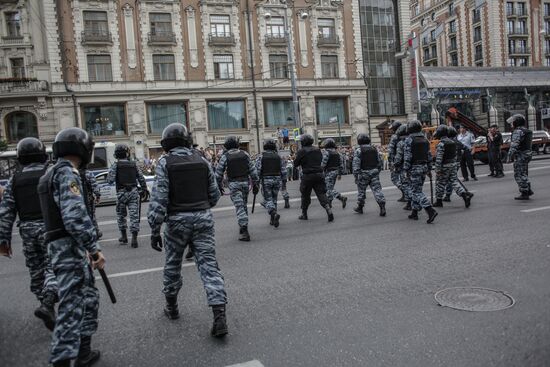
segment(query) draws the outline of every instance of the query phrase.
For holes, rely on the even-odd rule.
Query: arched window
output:
[[[24,138],[29,137],[34,137],[38,138],[38,132],[37,121],[35,115],[29,112],[23,111],[16,111],[18,112],[13,112],[7,115],[5,119],[6,126],[7,138],[10,143],[15,143]]]

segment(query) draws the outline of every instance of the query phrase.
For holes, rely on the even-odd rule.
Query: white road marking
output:
[[[161,271],[165,268],[163,267],[160,267],[156,268],[152,268],[133,271],[117,273],[112,274],[108,274],[109,279],[114,278],[128,276],[148,273]],[[187,262],[182,265],[182,268],[194,266],[196,264],[193,262]],[[102,278],[100,277],[96,277],[96,280],[100,280]]]
[[[550,210],[550,206],[544,206],[546,207],[532,208],[534,209],[521,210],[521,212],[525,213],[538,212],[536,211]]]
[[[264,366],[260,361],[256,360],[246,362],[232,365],[225,367],[264,367]]]

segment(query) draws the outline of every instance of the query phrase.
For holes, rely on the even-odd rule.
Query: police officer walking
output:
[[[353,172],[358,189],[358,199],[357,206],[354,210],[356,213],[363,214],[363,209],[366,197],[366,189],[370,186],[372,192],[380,208],[379,216],[386,216],[385,199],[379,178],[379,175],[383,167],[382,159],[377,149],[371,145],[371,138],[366,134],[359,134],[357,140],[359,147],[356,148],[352,162]]]
[[[393,160],[393,165],[394,169],[398,176],[398,178],[406,205],[403,209],[408,211],[412,210],[411,202],[411,198],[410,181],[406,173],[403,169],[404,151],[404,145],[405,141],[408,136],[407,124],[403,124],[398,128],[396,133],[399,139],[396,145],[396,152],[395,156]]]
[[[100,230],[97,221],[96,214],[96,204],[100,201],[101,193],[94,174],[86,169],[80,171],[83,188],[83,194],[86,199],[86,203],[88,210],[89,214],[91,217],[97,232],[98,240],[103,236]]]
[[[507,158],[507,163],[514,159],[514,177],[517,183],[521,195],[514,198],[517,200],[529,200],[534,193],[531,189],[531,185],[528,176],[528,165],[532,158],[532,146],[533,132],[526,127],[527,123],[525,117],[519,113],[510,117],[507,121],[514,129],[512,134],[510,147]]]
[[[393,133],[388,144],[388,159],[390,171],[390,175],[392,183],[401,191],[402,195],[398,200],[400,202],[406,202],[405,193],[402,186],[401,176],[399,170],[395,166],[395,158],[397,151],[397,144],[401,139],[397,132],[399,128],[404,125],[400,121],[395,121],[391,124],[390,128]]]
[[[445,194],[447,186],[450,184],[455,189],[457,194],[463,198],[466,208],[470,208],[471,199],[474,195],[468,192],[458,183],[457,172],[456,152],[457,148],[456,143],[448,137],[448,127],[445,125],[440,125],[436,130],[433,137],[440,140],[436,148],[435,170],[436,174],[436,203],[432,206],[437,207],[443,207],[443,198]]]
[[[30,287],[31,291],[37,298],[41,304],[34,312],[35,316],[42,319],[48,329],[53,331],[56,316],[54,306],[57,299],[57,285],[50,266],[46,245],[44,241],[44,222],[41,210],[37,189],[40,177],[45,173],[48,166],[47,162],[48,158],[44,144],[36,138],[30,137],[21,140],[17,146],[17,159],[20,166],[7,184],[0,207],[0,252],[11,257],[11,238],[13,225],[17,215],[19,219],[18,227],[22,242],[26,265],[29,270],[31,282]]]
[[[340,180],[342,174],[344,174],[344,165],[343,160],[337,149],[335,141],[330,138],[324,141],[323,160],[322,158],[321,166],[324,170],[325,176],[325,181],[328,199],[332,208],[332,201],[336,198],[342,202],[342,208],[345,209],[347,202],[347,198],[334,189],[337,180]]]
[[[322,169],[321,164],[323,157],[321,150],[313,145],[314,140],[312,136],[308,134],[303,134],[300,139],[302,148],[298,150],[294,163],[295,169],[302,167],[302,178],[300,184],[302,214],[299,217],[300,220],[308,220],[308,216],[307,212],[311,201],[311,191],[314,190],[316,195],[319,200],[322,207],[326,210],[329,222],[333,222],[334,218],[326,192],[326,186]]]
[[[47,244],[53,270],[59,289],[59,308],[52,340],[50,362],[56,367],[66,367],[71,365],[71,360],[76,359],[75,366],[91,366],[100,358],[100,352],[91,349],[91,339],[98,327],[99,293],[94,283],[94,276],[92,268],[103,268],[105,260],[98,245],[96,231],[87,210],[82,192],[83,190],[79,170],[87,166],[92,157],[94,143],[87,132],[79,128],[68,128],[58,132],[53,145],[53,154],[57,161],[40,179],[38,187],[41,208],[45,225],[45,240]],[[94,259],[90,264],[90,258]]]
[[[248,194],[250,189],[249,184],[249,179],[252,179],[253,193],[255,196],[259,191],[259,178],[254,164],[247,152],[239,149],[239,140],[234,136],[227,136],[224,145],[226,150],[221,156],[216,169],[216,176],[218,185],[222,194],[224,192],[222,184],[225,172],[227,171],[228,184],[230,193],[230,197],[235,207],[237,216],[237,220],[239,227],[239,241],[250,241],[250,236],[248,230],[248,207],[247,209]]]
[[[413,120],[408,123],[408,127],[409,137],[405,140],[404,147],[404,158],[403,169],[410,178],[410,182],[412,205],[412,212],[409,216],[409,219],[418,220],[418,211],[424,208],[429,216],[427,223],[432,223],[438,214],[436,210],[432,207],[431,203],[423,192],[423,187],[426,175],[431,176],[431,170],[432,156],[430,150],[430,144],[422,132],[422,124],[417,120]]]
[[[286,185],[287,177],[287,173],[285,161],[281,158],[277,152],[277,142],[273,139],[267,139],[263,146],[264,152],[257,157],[256,164],[256,169],[260,176],[262,188],[262,192],[264,199],[264,206],[267,210],[270,217],[270,224],[277,228],[279,227],[280,216],[277,211],[277,207],[278,193],[284,182]]]
[[[458,171],[460,167],[460,163],[462,159],[463,153],[467,148],[457,139],[458,133],[456,128],[452,126],[448,126],[447,129],[448,138],[455,143],[456,149],[456,165],[455,163],[457,173],[456,180],[459,185],[458,178]],[[449,181],[446,188],[445,192],[445,196],[443,198],[442,202],[451,202],[451,196],[454,189],[454,185],[453,182]],[[465,187],[464,182],[461,185],[467,191],[468,191]]]
[[[132,236],[131,245],[134,249],[138,247],[137,237],[140,229],[140,195],[146,191],[146,183],[141,170],[137,167],[136,162],[129,160],[129,147],[125,144],[116,144],[114,156],[118,160],[111,167],[108,174],[107,181],[111,184],[116,184],[117,196],[116,208],[118,225],[121,235],[118,242],[122,245],[128,245],[126,216],[129,214],[130,220],[130,229]]]
[[[182,285],[181,268],[185,248],[192,243],[194,257],[203,283],[209,306],[213,309],[214,319],[211,335],[220,338],[228,333],[225,310],[226,296],[223,277],[216,261],[214,221],[211,210],[218,202],[220,194],[214,173],[208,161],[191,148],[192,138],[184,124],[174,123],[167,126],[162,133],[161,145],[167,154],[162,156],[157,163],[156,176],[148,211],[148,221],[151,228],[151,247],[162,252],[163,242],[160,232],[162,224],[166,223],[164,234],[164,244],[166,255],[164,270],[164,285],[163,290],[166,300],[164,311],[169,319],[179,319],[177,297]]]

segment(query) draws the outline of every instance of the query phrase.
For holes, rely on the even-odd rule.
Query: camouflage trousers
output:
[[[95,286],[94,274],[88,259],[87,252],[69,236],[49,243],[49,251],[53,272],[59,288],[58,294],[60,300],[56,322],[52,337],[50,361],[52,363],[62,360],[76,358],[79,350],[81,336],[91,336],[96,332],[98,324],[99,292]]]
[[[431,206],[430,200],[426,196],[423,191],[423,187],[428,169],[427,165],[413,165],[409,172],[410,182],[410,190],[412,206],[413,209],[418,210]]]
[[[358,175],[356,182],[358,190],[358,194],[357,201],[359,206],[364,206],[366,199],[366,191],[367,187],[370,187],[375,199],[378,204],[382,204],[385,203],[385,197],[382,191],[381,182],[380,184],[379,175],[380,172],[377,168],[372,170],[361,170]]]
[[[454,189],[454,186],[452,181],[451,183],[450,179],[446,186],[445,191],[445,195],[450,197],[451,196]],[[455,167],[454,168],[455,172],[454,176],[457,178],[455,180],[458,185],[463,186],[458,183],[459,178],[458,177],[459,163],[455,163]]]
[[[458,183],[457,170],[457,166],[455,162],[451,164],[443,165],[441,168],[436,170],[436,199],[443,199],[447,191],[448,186],[452,187],[451,188],[451,193],[453,188],[460,197],[465,191],[463,187]]]
[[[227,299],[224,283],[224,279],[219,269],[216,258],[214,220],[210,210],[180,213],[172,215],[167,218],[164,234],[164,242],[166,257],[164,269],[163,293],[168,296],[177,296],[182,286],[181,268],[185,249],[188,245],[192,246],[193,253],[196,263],[207,297],[207,301],[210,306],[225,304]]]
[[[30,287],[31,291],[40,301],[47,291],[57,294],[57,284],[51,268],[51,263],[48,256],[47,249],[47,244],[44,243],[44,225],[42,221],[23,221],[19,223],[19,230],[23,245],[23,252],[25,259],[25,264],[29,270],[31,282]]]
[[[140,197],[137,188],[126,191],[124,189],[117,191],[117,197],[116,210],[118,227],[120,231],[125,231],[127,228],[127,223],[126,218],[129,213],[130,220],[130,232],[139,232],[140,226],[140,213],[139,215]]]
[[[519,189],[520,193],[528,193],[530,189],[530,184],[528,176],[528,165],[531,160],[531,155],[524,154],[522,153],[517,154],[513,165],[514,171],[514,177]]]
[[[399,190],[403,191],[402,186],[402,181],[400,171],[394,168],[390,170],[390,177],[391,181]]]
[[[264,206],[267,210],[270,215],[274,212],[277,212],[277,205],[278,195],[282,182],[280,177],[275,177],[266,177],[262,178],[262,194],[264,198]]]
[[[410,181],[408,177],[406,172],[404,170],[400,169],[401,170],[396,170],[399,176],[399,182],[400,186],[398,187],[402,192],[406,201],[412,201],[411,196]]]
[[[248,211],[247,206],[249,187],[249,181],[230,181],[228,184],[230,192],[230,198],[234,205],[236,210],[237,217],[237,221],[239,226],[248,226]]]
[[[339,192],[334,189],[337,179],[339,175],[337,170],[332,170],[334,171],[327,171],[325,174],[325,181],[327,193],[327,197],[329,201],[330,202],[332,202],[335,198],[339,200],[342,196]]]

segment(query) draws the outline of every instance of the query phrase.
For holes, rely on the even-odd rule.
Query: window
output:
[[[478,42],[482,40],[482,36],[481,27],[477,27],[475,28],[474,29],[474,42]]]
[[[508,34],[514,34],[515,32],[515,22],[510,20],[508,20],[507,23],[507,28]]]
[[[522,67],[526,67],[528,66],[528,62],[527,58],[520,58],[516,59],[518,60],[518,66]]]
[[[429,48],[425,48],[427,49],[424,49],[424,59],[425,61],[429,59],[430,59],[430,57]]]
[[[266,30],[268,35],[272,37],[285,38],[284,19],[283,17],[271,17],[271,18],[267,20],[267,30]]]
[[[549,35],[550,33],[550,21],[546,21],[544,24],[544,28],[546,35]]]
[[[450,55],[450,66],[458,66],[458,54],[456,53],[454,53]]]
[[[457,50],[457,38],[455,37],[451,37],[449,40],[449,51],[453,51]]]
[[[210,27],[212,35],[218,37],[229,37],[231,34],[230,19],[229,15],[210,15]]]
[[[514,14],[514,3],[512,2],[507,2],[506,5],[506,12],[507,16],[510,16]]]
[[[431,51],[431,58],[437,58],[437,46],[432,46]]]
[[[517,48],[518,52],[525,53],[527,53],[527,40],[523,39],[522,40],[518,40],[517,44]]]
[[[176,80],[175,71],[175,66],[174,55],[153,55],[153,62],[154,80],[161,81],[172,80]]]
[[[337,78],[339,77],[338,68],[338,57],[335,55],[321,55],[321,65],[322,77],[325,78]]]
[[[454,2],[450,2],[448,7],[449,9],[449,15],[451,16],[455,15],[455,11]]]
[[[526,34],[527,32],[527,25],[525,20],[520,20],[522,21],[518,21],[518,22],[517,26],[518,34]]]
[[[98,136],[108,136],[113,135],[118,136],[122,136],[126,134],[126,118],[124,105],[89,105],[82,108],[84,127],[91,135]]]
[[[481,45],[477,45],[475,48],[475,61],[478,61],[483,59],[483,50]]]
[[[150,30],[152,34],[172,34],[172,29],[171,14],[167,13],[149,13],[150,23]]]
[[[270,75],[272,79],[283,79],[288,78],[288,59],[287,55],[269,55]]]
[[[508,61],[508,65],[511,67],[524,67],[528,66],[528,63],[527,58],[509,58]]]
[[[293,106],[291,100],[264,100],[265,126],[283,126],[294,125],[293,114]]]
[[[549,67],[550,67],[550,57],[547,56],[546,59],[545,65]]]
[[[88,72],[89,82],[100,82],[111,81],[113,80],[112,76],[111,59],[110,55],[87,55]]]
[[[518,2],[517,5],[517,14],[520,16],[525,16],[527,14],[526,9],[526,4],[523,2]]]
[[[346,98],[319,98],[315,100],[316,105],[317,125],[334,124],[338,123],[341,124],[347,124],[346,103]]]
[[[214,67],[214,75],[215,79],[234,79],[233,59],[233,55],[213,55]]]
[[[38,138],[38,129],[37,120],[34,114],[24,111],[19,111],[8,114],[6,117],[7,138],[9,142],[13,143],[17,142],[22,139],[28,137],[34,137]]]
[[[548,17],[549,15],[550,17],[550,3],[545,3],[544,6],[544,16]]]
[[[454,20],[449,23],[449,32],[452,33],[456,33],[457,29],[456,22],[456,20]]]
[[[107,169],[111,167],[108,165],[107,152],[106,148],[94,148],[94,162],[89,164],[88,165],[87,169],[89,170],[96,169]],[[103,177],[103,180],[106,184],[107,173],[106,171],[105,174],[101,177]],[[99,184],[99,179],[98,182]]]
[[[10,61],[12,77],[14,78],[18,78],[20,79],[25,78],[25,68],[24,59],[22,58],[11,58]]]
[[[475,9],[472,11],[473,15],[473,23],[479,23],[481,20],[481,13],[480,9]]]
[[[178,103],[147,104],[147,109],[148,129],[150,133],[160,135],[166,126],[172,123],[180,123],[187,126],[187,110],[186,105],[183,101]]]
[[[241,99],[236,101],[210,101],[207,103],[208,121],[210,130],[223,129],[241,129],[246,128],[245,117],[245,102]]]
[[[108,17],[106,12],[88,11],[83,11],[84,25],[84,31],[91,34],[96,35],[109,35],[108,28]]]
[[[7,12],[6,11],[5,16],[7,31],[7,36],[10,37],[22,37],[21,22],[21,16],[19,12]]]
[[[335,31],[335,23],[334,19],[318,19],[318,23],[319,37],[326,39],[335,39],[336,34]]]
[[[546,39],[544,45],[545,43],[544,52],[546,54],[550,54],[550,39]]]

